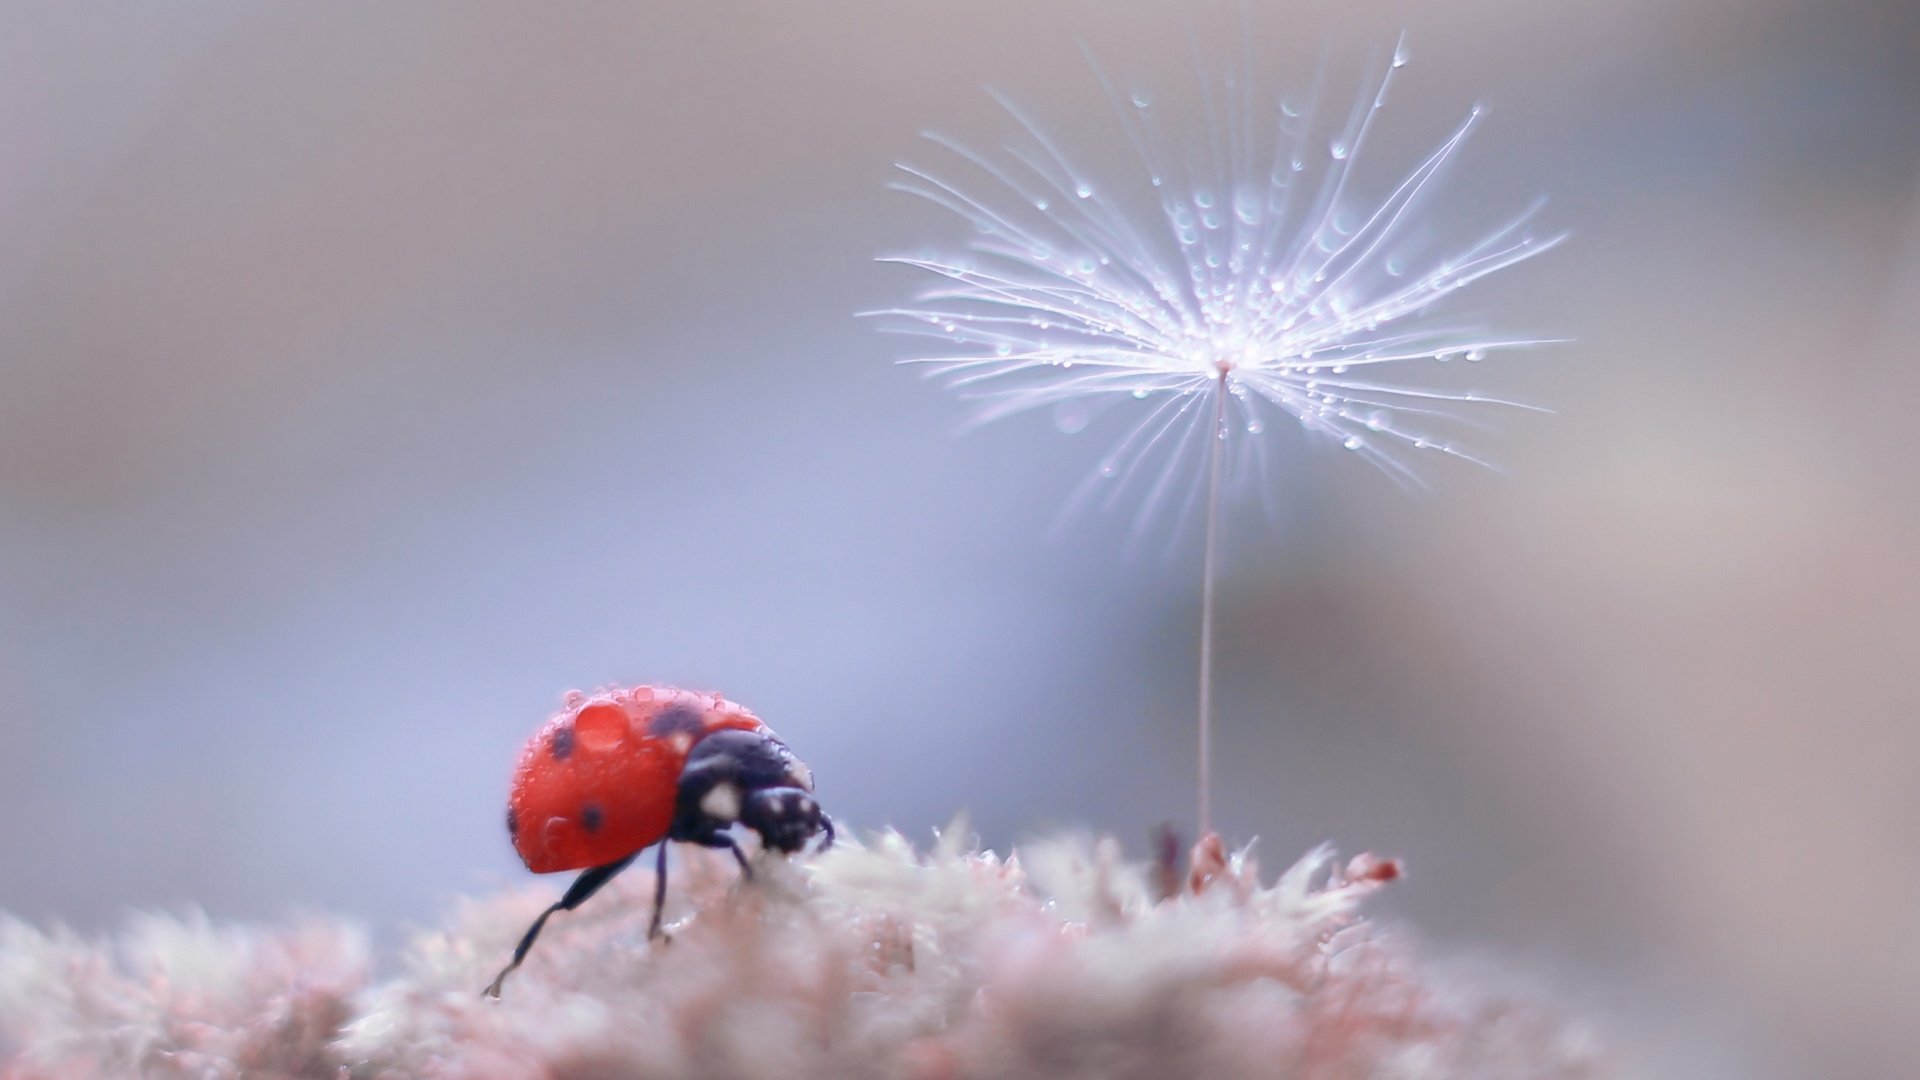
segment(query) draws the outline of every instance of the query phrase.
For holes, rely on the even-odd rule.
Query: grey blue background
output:
[[[1387,182],[1478,100],[1492,108],[1440,206],[1480,223],[1542,192],[1574,243],[1460,297],[1507,324],[1579,339],[1484,371],[1489,387],[1555,406],[1558,416],[1507,420],[1481,444],[1507,475],[1436,467],[1432,497],[1408,498],[1357,460],[1272,425],[1278,521],[1236,511],[1224,542],[1218,817],[1275,867],[1323,838],[1405,857],[1411,876],[1386,904],[1440,955],[1533,982],[1602,1017],[1636,1073],[1666,1076],[1895,1076],[1910,1059],[1920,980],[1919,512],[1913,431],[1920,281],[1920,15],[1907,3],[1697,2],[1209,5],[1127,2],[168,5],[10,2],[0,8],[0,910],[98,931],[130,909],[200,904],[219,917],[268,920],[316,906],[365,918],[391,943],[463,894],[525,883],[500,821],[516,748],[568,687],[644,679],[720,689],[757,709],[809,759],[836,814],[921,835],[964,809],[989,845],[1061,827],[1112,831],[1135,845],[1161,820],[1190,825],[1197,544],[1122,557],[1126,516],[1082,517],[1045,542],[1057,506],[1111,442],[1110,426],[1064,436],[1042,415],[956,438],[959,403],[889,362],[904,349],[851,314],[904,300],[922,283],[872,257],[962,239],[956,223],[883,187],[926,127],[990,148],[1013,130],[982,88],[1006,91],[1109,171],[1130,167],[1075,40],[1164,94],[1191,90],[1192,41],[1231,58],[1241,34],[1274,85],[1300,85],[1322,55],[1347,79],[1406,28],[1414,58],[1364,170]]]

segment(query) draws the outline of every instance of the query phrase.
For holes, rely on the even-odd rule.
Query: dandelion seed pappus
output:
[[[1263,95],[1239,68],[1202,83],[1205,138],[1186,140],[1149,89],[1124,86],[1096,62],[1091,65],[1137,167],[1128,175],[1098,176],[1022,106],[995,94],[1019,134],[995,155],[934,132],[926,135],[944,166],[902,162],[895,187],[953,212],[974,234],[961,253],[890,258],[940,279],[910,305],[869,312],[888,331],[938,341],[939,349],[905,359],[973,402],[972,425],[1048,408],[1063,431],[1076,432],[1112,406],[1130,407],[1133,422],[1069,503],[1077,507],[1098,490],[1109,509],[1137,494],[1136,534],[1184,490],[1188,505],[1199,497],[1196,462],[1223,456],[1226,475],[1266,480],[1265,413],[1275,410],[1378,467],[1405,487],[1425,487],[1418,459],[1433,456],[1489,464],[1457,438],[1480,406],[1546,410],[1468,388],[1426,366],[1466,362],[1555,339],[1487,332],[1470,320],[1435,318],[1442,301],[1459,289],[1556,246],[1565,236],[1532,232],[1540,201],[1464,242],[1446,246],[1422,211],[1486,114],[1476,104],[1440,143],[1376,198],[1363,198],[1357,165],[1378,138],[1377,123],[1408,63],[1404,41],[1380,61],[1353,106],[1326,119],[1319,90],[1301,96]]]

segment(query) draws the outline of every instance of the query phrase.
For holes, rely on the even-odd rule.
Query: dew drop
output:
[[[1076,187],[1075,192],[1076,196],[1081,199],[1085,199],[1090,198],[1093,193],[1092,186],[1082,183]]]
[[[1258,419],[1248,421],[1245,428],[1248,434],[1255,435],[1261,434],[1264,430],[1264,424]]]
[[[1389,426],[1391,421],[1390,414],[1385,410],[1373,410],[1366,419],[1366,426],[1372,431],[1378,432],[1386,430]]]
[[[1131,396],[1136,400],[1143,400],[1147,398],[1150,392],[1145,388],[1136,388],[1131,392]]]
[[[1003,357],[1010,356],[1013,350],[1011,345],[1003,343],[995,348],[996,355]]]
[[[1051,205],[1047,199],[1036,199],[1034,203],[1035,208],[1040,211],[1047,211]]]
[[[1330,155],[1335,160],[1345,160],[1350,152],[1350,146],[1345,140],[1334,140],[1330,146]]]
[[[1358,451],[1365,445],[1363,440],[1357,436],[1349,436],[1342,442],[1345,449]]]
[[[1396,47],[1392,60],[1392,67],[1397,68],[1405,66],[1411,57],[1405,44]]]
[[[1440,351],[1435,354],[1435,359],[1440,362],[1450,362],[1458,354],[1453,351]]]
[[[1487,354],[1486,350],[1482,348],[1476,348],[1470,350],[1465,353],[1465,359],[1471,362],[1478,362],[1484,360]]]

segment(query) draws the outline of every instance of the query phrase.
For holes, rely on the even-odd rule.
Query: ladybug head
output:
[[[824,833],[828,844],[833,840],[833,825],[814,798],[811,773],[790,749],[766,730],[717,730],[693,744],[679,782],[672,839],[709,844],[736,821],[759,834],[765,847],[787,853],[799,850],[814,836]]]

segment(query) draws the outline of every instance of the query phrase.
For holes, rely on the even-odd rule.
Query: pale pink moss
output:
[[[0,915],[0,1049],[10,1055],[0,1073],[9,1080],[96,1077],[280,1078],[335,1075],[336,1057],[330,1044],[355,1013],[353,998],[368,983],[367,948],[363,933],[334,921],[315,919],[278,931],[213,925],[203,914],[181,916],[141,915],[113,941],[88,941],[62,929],[46,933]]]
[[[1124,861],[1113,842],[1054,841],[1005,860],[968,849],[956,828],[924,855],[891,832],[802,863],[763,862],[756,883],[739,886],[729,857],[690,851],[673,879],[671,944],[646,942],[651,875],[635,869],[579,911],[558,917],[498,1002],[478,993],[555,888],[546,884],[459,908],[448,929],[416,938],[396,979],[369,984],[359,935],[326,922],[283,933],[212,928],[204,919],[146,918],[116,942],[95,943],[10,922],[0,927],[0,1035],[13,1058],[0,1074],[10,1078],[141,1075],[212,1077],[917,1077],[1589,1077],[1600,1069],[1587,1033],[1528,1003],[1500,1000],[1433,975],[1397,938],[1376,933],[1357,917],[1361,900],[1398,875],[1397,864],[1362,856],[1341,867],[1323,848],[1264,886],[1246,853],[1220,859],[1203,891],[1156,903],[1150,867]]]

